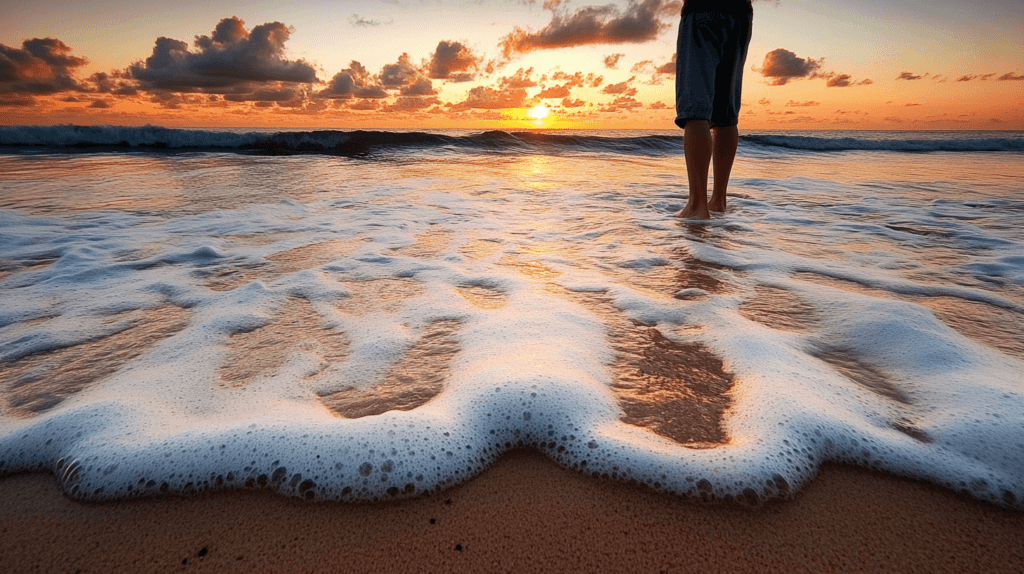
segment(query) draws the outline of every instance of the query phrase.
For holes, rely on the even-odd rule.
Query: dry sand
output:
[[[158,572],[181,571],[232,572],[652,572],[1024,572],[1024,515],[968,500],[937,487],[849,467],[829,466],[794,499],[751,509],[728,505],[710,505],[656,493],[641,487],[599,480],[563,469],[537,453],[516,450],[476,478],[439,494],[380,504],[311,503],[257,490],[87,505],[65,500],[51,474],[14,475],[0,480],[0,572]]]

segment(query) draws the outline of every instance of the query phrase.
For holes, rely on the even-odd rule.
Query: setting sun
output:
[[[542,104],[534,107],[528,111],[527,115],[531,118],[537,120],[542,120],[548,117],[550,110]]]

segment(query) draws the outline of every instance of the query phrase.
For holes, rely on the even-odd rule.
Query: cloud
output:
[[[853,80],[851,76],[847,74],[840,74],[836,75],[831,75],[826,83],[826,87],[845,87],[874,84],[872,80],[866,79],[858,82]]]
[[[320,97],[336,99],[362,98],[367,99],[378,99],[387,97],[388,93],[372,77],[363,65],[353,60],[347,68],[337,73],[328,84],[327,88],[316,94]]]
[[[663,74],[676,75],[676,68],[677,54],[673,53],[670,61],[662,65],[657,67],[655,71],[656,74]]]
[[[455,82],[463,82],[472,80],[475,76],[469,71],[477,71],[482,61],[470,49],[458,42],[440,41],[427,66],[429,78],[438,79],[444,79]]]
[[[791,107],[815,107],[820,105],[820,102],[815,101],[811,101],[799,102],[793,100],[789,100],[784,106]]]
[[[568,98],[570,94],[570,89],[565,85],[557,85],[548,88],[542,89],[535,97],[539,99],[549,99]]]
[[[13,97],[4,97],[0,96],[0,107],[31,107],[36,105],[36,100],[30,97],[21,97],[17,96]]]
[[[552,74],[551,79],[557,81],[565,81],[568,88],[588,86],[594,88],[599,87],[603,82],[603,76],[597,75],[593,73],[589,73],[585,76],[580,72],[576,72],[571,75],[561,71],[557,71]]]
[[[638,62],[632,67],[630,71],[635,74],[649,73],[653,73],[656,71],[656,67],[653,62],[653,60],[644,60],[639,62]]]
[[[900,80],[908,80],[910,81],[915,80],[919,80],[928,75],[923,76],[921,75],[916,75],[908,71],[904,71],[899,74],[895,79]]]
[[[302,60],[291,61],[284,58],[284,46],[290,35],[290,29],[280,22],[265,23],[246,32],[243,20],[233,17],[220,20],[211,36],[197,36],[194,42],[195,52],[184,42],[164,37],[157,39],[151,56],[144,61],[133,63],[127,70],[128,76],[139,81],[142,87],[148,90],[162,90],[174,92],[202,92],[219,93],[229,88],[243,87],[254,91],[264,84],[273,82],[294,83],[319,83],[314,67]]]
[[[597,44],[641,43],[656,39],[658,33],[671,25],[661,22],[661,16],[665,14],[667,4],[662,0],[629,0],[624,12],[612,4],[601,6],[589,6],[577,9],[575,13],[558,12],[558,3],[549,3],[545,6],[554,12],[551,22],[539,31],[533,32],[517,27],[500,41],[504,57],[508,59],[515,55],[543,49],[553,49]]]
[[[75,70],[88,63],[88,58],[71,56],[72,49],[60,40],[52,38],[24,40],[21,49],[0,44],[0,94],[25,94],[44,95],[67,91],[80,91],[84,89],[74,77]],[[25,106],[30,99],[12,98],[7,105]]]
[[[976,74],[962,75],[955,81],[960,82],[964,82],[977,80],[984,81],[990,79],[996,75],[995,73],[991,73],[987,74]]]
[[[515,89],[535,87],[539,84],[531,78],[533,72],[533,67],[526,70],[520,68],[513,75],[499,78],[498,84],[501,89]]]
[[[622,53],[616,53],[604,57],[603,61],[606,68],[611,69],[617,69],[618,61],[626,55]]]
[[[486,86],[480,86],[469,90],[466,100],[450,107],[451,111],[460,111],[472,109],[481,109],[492,110],[525,107],[527,96],[526,90],[522,88],[512,88],[496,89]]]
[[[803,78],[814,78],[820,76],[819,70],[825,58],[817,59],[796,57],[796,53],[780,48],[766,54],[762,67],[754,70],[759,72],[766,78],[774,79],[770,85],[780,86],[786,84],[789,80]]]
[[[765,98],[763,98],[757,102],[761,105],[770,105],[771,101]]]
[[[355,27],[377,27],[386,24],[391,24],[393,20],[384,21],[366,18],[354,12],[348,19],[349,24]]]
[[[88,107],[96,109],[108,109],[112,107],[110,103],[105,100],[97,99],[92,101]]]
[[[564,98],[561,103],[562,107],[567,108],[576,108],[585,106],[586,102],[580,99],[573,100],[568,98]]]
[[[628,80],[619,83],[606,85],[601,91],[603,93],[608,94],[628,96],[633,96],[637,94],[637,89],[630,86],[630,82],[635,81],[635,75]]]
[[[613,101],[613,102],[598,109],[598,112],[607,113],[614,113],[624,111],[633,111],[644,106],[643,104],[630,96],[620,96]]]
[[[1003,81],[1020,81],[1024,80],[1024,75],[1018,75],[1012,72],[1009,72],[999,77],[998,80]]]
[[[656,101],[649,105],[648,108],[657,110],[664,109],[673,109],[673,107],[666,103],[661,101]]]

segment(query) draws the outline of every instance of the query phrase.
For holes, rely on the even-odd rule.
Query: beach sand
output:
[[[979,503],[935,486],[847,466],[829,465],[793,499],[750,508],[721,504],[708,504],[661,494],[639,486],[602,480],[564,469],[534,451],[513,451],[474,479],[437,494],[377,504],[315,503],[286,498],[266,491],[244,491],[81,505],[63,497],[52,474],[15,475],[0,479],[0,572],[150,572],[187,571],[228,572],[668,572],[1024,572],[1024,515]]]

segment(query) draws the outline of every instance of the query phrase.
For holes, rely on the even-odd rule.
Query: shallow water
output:
[[[1024,190],[1018,134],[869,134],[753,135],[743,140],[732,180],[728,215],[697,224],[672,217],[686,200],[685,169],[676,134],[600,134],[614,139],[523,140],[505,148],[447,132],[444,144],[373,149],[371,153],[267,155],[246,149],[165,151],[10,147],[0,160],[0,473],[49,467],[73,497],[107,498],[263,484],[305,498],[373,499],[413,494],[467,479],[516,444],[533,445],[566,466],[695,496],[755,500],[792,494],[826,459],[851,462],[935,482],[1001,504],[1020,508],[1024,495]]]

